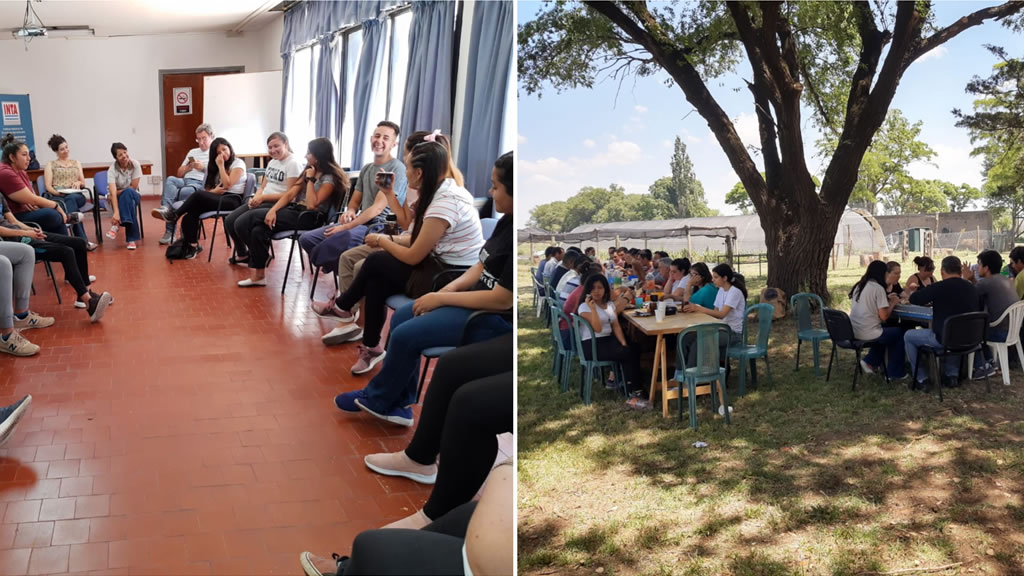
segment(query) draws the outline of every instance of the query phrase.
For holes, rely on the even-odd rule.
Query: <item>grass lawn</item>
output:
[[[627,408],[620,395],[595,384],[593,405],[584,407],[575,385],[562,395],[551,372],[550,331],[533,315],[528,268],[519,269],[518,388],[518,561],[521,574],[780,575],[817,574],[854,575],[913,569],[903,575],[954,564],[933,574],[1024,574],[1024,375],[1015,371],[1011,388],[993,377],[991,395],[980,381],[949,391],[944,401],[871,376],[859,379],[857,391],[850,391],[854,354],[843,350],[828,383],[823,375],[831,345],[823,344],[821,378],[813,375],[809,345],[802,349],[802,369],[795,373],[795,326],[791,317],[774,323],[770,348],[774,381],[768,382],[759,361],[760,387],[737,399],[735,365],[729,386],[734,411],[731,426],[709,410],[707,396],[698,403],[698,431],[691,431],[686,420],[662,419],[659,398],[652,412]],[[846,292],[862,272],[857,270],[829,274],[836,290]],[[751,278],[751,295],[764,284]],[[697,440],[710,444],[706,449],[692,447]]]

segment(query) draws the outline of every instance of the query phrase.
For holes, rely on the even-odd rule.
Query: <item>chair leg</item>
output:
[[[798,345],[796,353],[796,362],[795,366],[794,371],[798,371],[800,366],[800,354],[802,342],[803,341],[798,338]]]
[[[220,217],[214,217],[214,228],[210,240],[209,246],[208,263],[212,261],[212,253],[214,249],[215,245],[215,240],[219,222]]]
[[[319,276],[320,268],[317,266],[313,273],[313,277],[310,292],[310,300],[312,301],[314,298],[314,294],[316,289],[318,277]]]
[[[416,404],[419,404],[426,379],[427,372],[429,371],[432,358],[426,358],[426,362],[423,369],[418,386],[417,391],[417,395]]]
[[[742,398],[745,394],[745,384],[747,368],[746,363],[742,358],[738,360],[739,370],[739,384],[738,395]]]
[[[44,266],[48,273],[52,281],[58,302],[58,304],[62,304],[62,299],[55,275],[52,269],[52,266],[50,262],[44,262]]]
[[[830,381],[830,376],[831,370],[833,363],[833,361],[837,353],[835,344],[833,344],[830,355],[828,369],[827,373],[826,382]]]
[[[861,359],[861,348],[857,347],[855,350],[855,371],[851,390],[855,390],[858,377],[862,370],[860,363]]]
[[[696,383],[692,380],[688,382],[688,397],[690,417],[690,425],[693,430],[697,430],[696,400]],[[680,392],[682,389],[681,384],[680,386]]]
[[[1018,354],[1018,359],[1024,368],[1024,347],[1019,340],[1016,345],[1016,349]],[[1009,366],[1007,365],[1003,370],[1009,371]]]
[[[588,366],[586,373],[586,377],[584,383],[584,405],[590,405],[591,401],[592,389],[592,385],[594,376],[593,372],[593,368]]]
[[[819,353],[820,341],[816,339],[812,341],[814,364],[814,371],[815,377],[820,376]]]
[[[137,210],[138,214],[137,219],[137,224],[139,228],[140,234],[140,238],[144,239],[143,213],[141,203],[141,201],[137,206]]]
[[[1004,385],[1008,386],[1010,385],[1009,362],[1009,347],[1006,345],[996,345],[990,344],[990,345],[996,353],[999,361],[1002,373],[1002,380]]]
[[[731,424],[729,405],[727,395],[727,391],[724,382],[718,381],[719,386],[720,384],[719,392],[719,396],[721,401],[721,405],[725,407],[724,412],[725,419],[727,424]],[[769,377],[770,380],[770,374]]]
[[[288,259],[286,265],[286,273],[282,285],[281,293],[284,294],[287,285],[287,281],[290,270],[290,264],[293,256],[295,244],[295,240],[293,239],[290,247]]]
[[[95,236],[97,239],[97,243],[102,244],[103,240],[103,236],[101,233],[100,228],[101,224],[99,210],[98,201],[94,202],[93,215],[95,230]]]

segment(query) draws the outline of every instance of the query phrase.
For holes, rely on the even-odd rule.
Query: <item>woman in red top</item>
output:
[[[22,222],[38,224],[44,232],[54,234],[67,234],[66,224],[70,221],[68,216],[56,201],[44,198],[35,194],[31,181],[26,173],[30,160],[29,149],[25,144],[14,139],[13,134],[7,134],[0,143],[4,155],[0,163],[0,191],[5,197],[13,214]]]

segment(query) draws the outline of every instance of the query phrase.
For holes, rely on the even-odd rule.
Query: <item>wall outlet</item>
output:
[[[156,185],[160,185],[162,182],[162,177],[158,175],[151,175],[150,178],[150,184]]]

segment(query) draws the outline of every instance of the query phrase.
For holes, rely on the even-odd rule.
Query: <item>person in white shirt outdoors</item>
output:
[[[554,249],[551,256],[548,260],[546,265],[543,267],[542,276],[542,283],[549,283],[552,276],[559,265],[565,253],[564,249],[560,247],[553,247]]]
[[[584,279],[583,284],[582,302],[578,309],[578,315],[584,320],[580,336],[583,346],[584,357],[588,360],[593,360],[591,338],[597,338],[596,347],[597,360],[621,362],[628,389],[632,394],[639,394],[643,385],[641,373],[639,352],[628,344],[618,318],[618,311],[615,303],[609,300],[612,294],[608,281],[603,274],[596,274]]]
[[[580,268],[588,268],[592,260],[584,254],[577,253],[572,264],[572,268],[563,274],[561,276],[555,288],[556,294],[564,301],[580,282]]]
[[[888,265],[879,259],[870,263],[864,275],[851,289],[849,295],[851,302],[850,320],[854,331],[854,337],[859,340],[876,342],[869,347],[869,352],[861,361],[861,367],[867,373],[874,373],[880,366],[884,353],[888,356],[886,367],[889,378],[898,380],[906,377],[905,360],[905,350],[903,338],[904,329],[898,326],[882,326],[890,317],[893,306],[899,303],[899,295],[886,293]]]
[[[212,157],[204,184],[204,189],[191,194],[177,209],[165,206],[153,209],[152,216],[171,223],[181,219],[181,230],[183,239],[186,244],[186,259],[193,259],[202,249],[198,243],[200,222],[199,217],[203,212],[220,210],[225,211],[234,209],[241,205],[246,179],[245,173],[246,169],[245,162],[236,157],[233,148],[225,138],[217,137],[210,146]]]
[[[55,133],[48,141],[48,146],[58,155],[57,159],[49,162],[44,168],[44,197],[63,203],[66,214],[80,213],[81,208],[89,201],[81,191],[85,189],[85,179],[83,170],[80,162],[70,158],[70,149],[66,139]],[[96,243],[89,241],[80,217],[77,222],[73,225],[74,235],[87,241],[87,251],[92,251],[99,247]]]
[[[239,236],[248,248],[249,258],[250,278],[238,282],[239,287],[266,286],[265,269],[273,233],[282,230],[294,230],[303,227],[310,228],[328,220],[329,214],[337,213],[349,188],[349,178],[334,160],[334,154],[332,142],[325,138],[318,138],[309,142],[306,156],[307,166],[301,179],[297,181],[269,208],[255,208],[249,212],[251,218],[241,217],[235,227],[249,222],[250,230],[238,229]],[[312,212],[307,224],[301,215]]]
[[[166,178],[161,199],[161,205],[171,207],[176,201],[182,201],[196,191],[203,189],[209,157],[209,149],[212,141],[215,136],[213,129],[208,123],[202,123],[196,128],[195,132],[197,147],[189,150],[178,169],[176,175]],[[167,222],[164,236],[160,239],[159,244],[163,245],[171,243],[174,233],[174,223]]]
[[[657,260],[657,266],[655,270],[655,284],[666,291],[671,287],[668,284],[671,273],[671,269],[672,259],[668,257],[663,257]]]
[[[680,258],[672,261],[670,268],[669,282],[665,287],[666,298],[669,298],[677,302],[685,303],[689,301],[689,294],[688,289],[691,279],[691,262],[686,258]]]
[[[30,342],[21,335],[21,331],[52,326],[55,322],[53,318],[41,316],[29,310],[29,306],[35,261],[35,251],[26,244],[19,242],[0,242],[0,352],[22,357],[31,356],[39,352],[40,347]],[[7,237],[11,230],[0,227],[0,236]]]
[[[274,132],[267,139],[268,153],[271,157],[271,162],[267,165],[262,183],[247,203],[240,206],[225,218],[224,226],[233,241],[233,253],[228,263],[242,265],[248,264],[248,237],[255,224],[265,217],[266,209],[258,214],[252,213],[255,208],[269,209],[299,180],[302,170],[300,159],[293,154],[287,136],[280,132]],[[262,262],[261,266],[265,268],[266,262]]]
[[[709,308],[692,302],[684,306],[684,313],[703,313],[725,322],[730,328],[730,338],[728,342],[720,342],[721,356],[724,361],[726,347],[741,343],[745,319],[747,290],[742,276],[736,274],[728,264],[720,264],[712,269],[712,282],[718,289],[713,308]],[[687,367],[696,367],[697,338],[693,332],[684,336],[683,343]]]
[[[1019,301],[1014,287],[1013,280],[1000,274],[1003,263],[1001,255],[996,250],[985,250],[978,255],[976,271],[964,262],[962,277],[975,285],[979,300],[980,309],[988,312],[990,322],[997,320],[1010,306]],[[975,354],[973,379],[983,379],[996,373],[998,368],[1007,369],[1009,367],[998,367],[994,362],[991,347],[985,346],[982,353]],[[1005,342],[1008,336],[1009,318],[1005,318],[999,326],[987,328],[986,342]]]
[[[337,272],[338,259],[345,251],[363,244],[366,234],[381,232],[386,224],[386,216],[392,212],[388,207],[388,198],[379,190],[382,183],[389,184],[400,204],[405,202],[407,183],[405,171],[402,163],[391,155],[399,140],[400,130],[398,125],[389,121],[381,121],[375,129],[370,142],[374,160],[362,167],[346,209],[340,216],[337,224],[321,227],[302,234],[299,245],[307,252],[312,266],[317,266],[330,273]],[[390,175],[386,178],[378,178],[377,174]]]
[[[350,312],[357,302],[365,298],[363,314],[365,319],[362,329],[352,320],[321,338],[325,342],[347,342],[363,339],[359,349],[359,360],[351,371],[356,374],[366,373],[383,360],[385,352],[379,340],[387,313],[385,302],[388,297],[402,293],[417,298],[430,291],[429,281],[443,268],[472,266],[478,262],[480,250],[484,243],[479,217],[470,194],[448,177],[449,157],[447,149],[437,142],[423,142],[413,149],[406,170],[410,186],[418,190],[419,196],[411,235],[403,236],[372,234],[366,238],[367,245],[383,248],[368,257],[352,284],[342,295],[325,302],[313,302],[313,311],[322,317],[344,320],[341,312]]]
[[[119,142],[114,142],[111,147],[111,153],[115,161],[108,170],[108,193],[113,214],[111,221],[112,227],[105,235],[111,240],[115,239],[120,227],[124,225],[127,247],[128,251],[137,249],[136,242],[141,239],[141,235],[139,225],[136,221],[141,198],[138,189],[142,174],[141,163],[131,158],[125,145]]]

